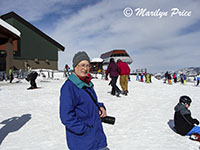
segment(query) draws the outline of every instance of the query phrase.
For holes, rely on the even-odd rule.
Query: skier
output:
[[[179,102],[175,107],[174,110],[175,110],[174,119],[175,128],[178,134],[185,136],[185,135],[190,136],[196,133],[199,134],[200,134],[200,128],[199,126],[195,126],[200,124],[198,120],[191,117],[191,111],[188,109],[192,101],[190,98],[190,97],[184,95],[180,97]],[[193,124],[197,124],[195,125]]]

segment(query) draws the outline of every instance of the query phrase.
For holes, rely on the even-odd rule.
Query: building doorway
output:
[[[0,51],[0,71],[6,71],[6,55],[5,51]]]

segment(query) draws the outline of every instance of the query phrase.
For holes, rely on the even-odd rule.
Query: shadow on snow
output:
[[[175,128],[173,127],[175,127],[174,122],[174,120],[170,119],[168,122],[168,124],[172,131],[175,131],[173,132],[177,133]]]
[[[31,119],[31,114],[25,114],[20,117],[13,117],[5,120],[1,122],[0,123],[1,124],[5,124],[0,130],[0,145],[1,145],[3,141],[9,133],[18,131],[21,128]]]

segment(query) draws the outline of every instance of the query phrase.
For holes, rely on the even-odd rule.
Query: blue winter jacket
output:
[[[85,88],[91,93],[93,97],[97,100],[97,97],[95,91],[94,91],[92,82],[91,81],[89,85],[80,80],[76,75],[72,74],[71,74],[68,79],[63,85],[61,89],[60,102],[60,117],[62,122],[65,126],[66,130],[67,144],[70,150],[97,150],[107,146],[106,137],[103,130],[101,120],[100,120],[98,107],[95,104],[90,96],[83,88]],[[100,107],[104,107],[103,103],[98,103]]]

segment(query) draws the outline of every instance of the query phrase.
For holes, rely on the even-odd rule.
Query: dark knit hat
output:
[[[81,51],[77,53],[76,53],[73,58],[73,62],[72,60],[73,64],[73,68],[75,68],[81,61],[86,60],[89,62],[90,62],[90,58],[89,57],[85,51]]]

